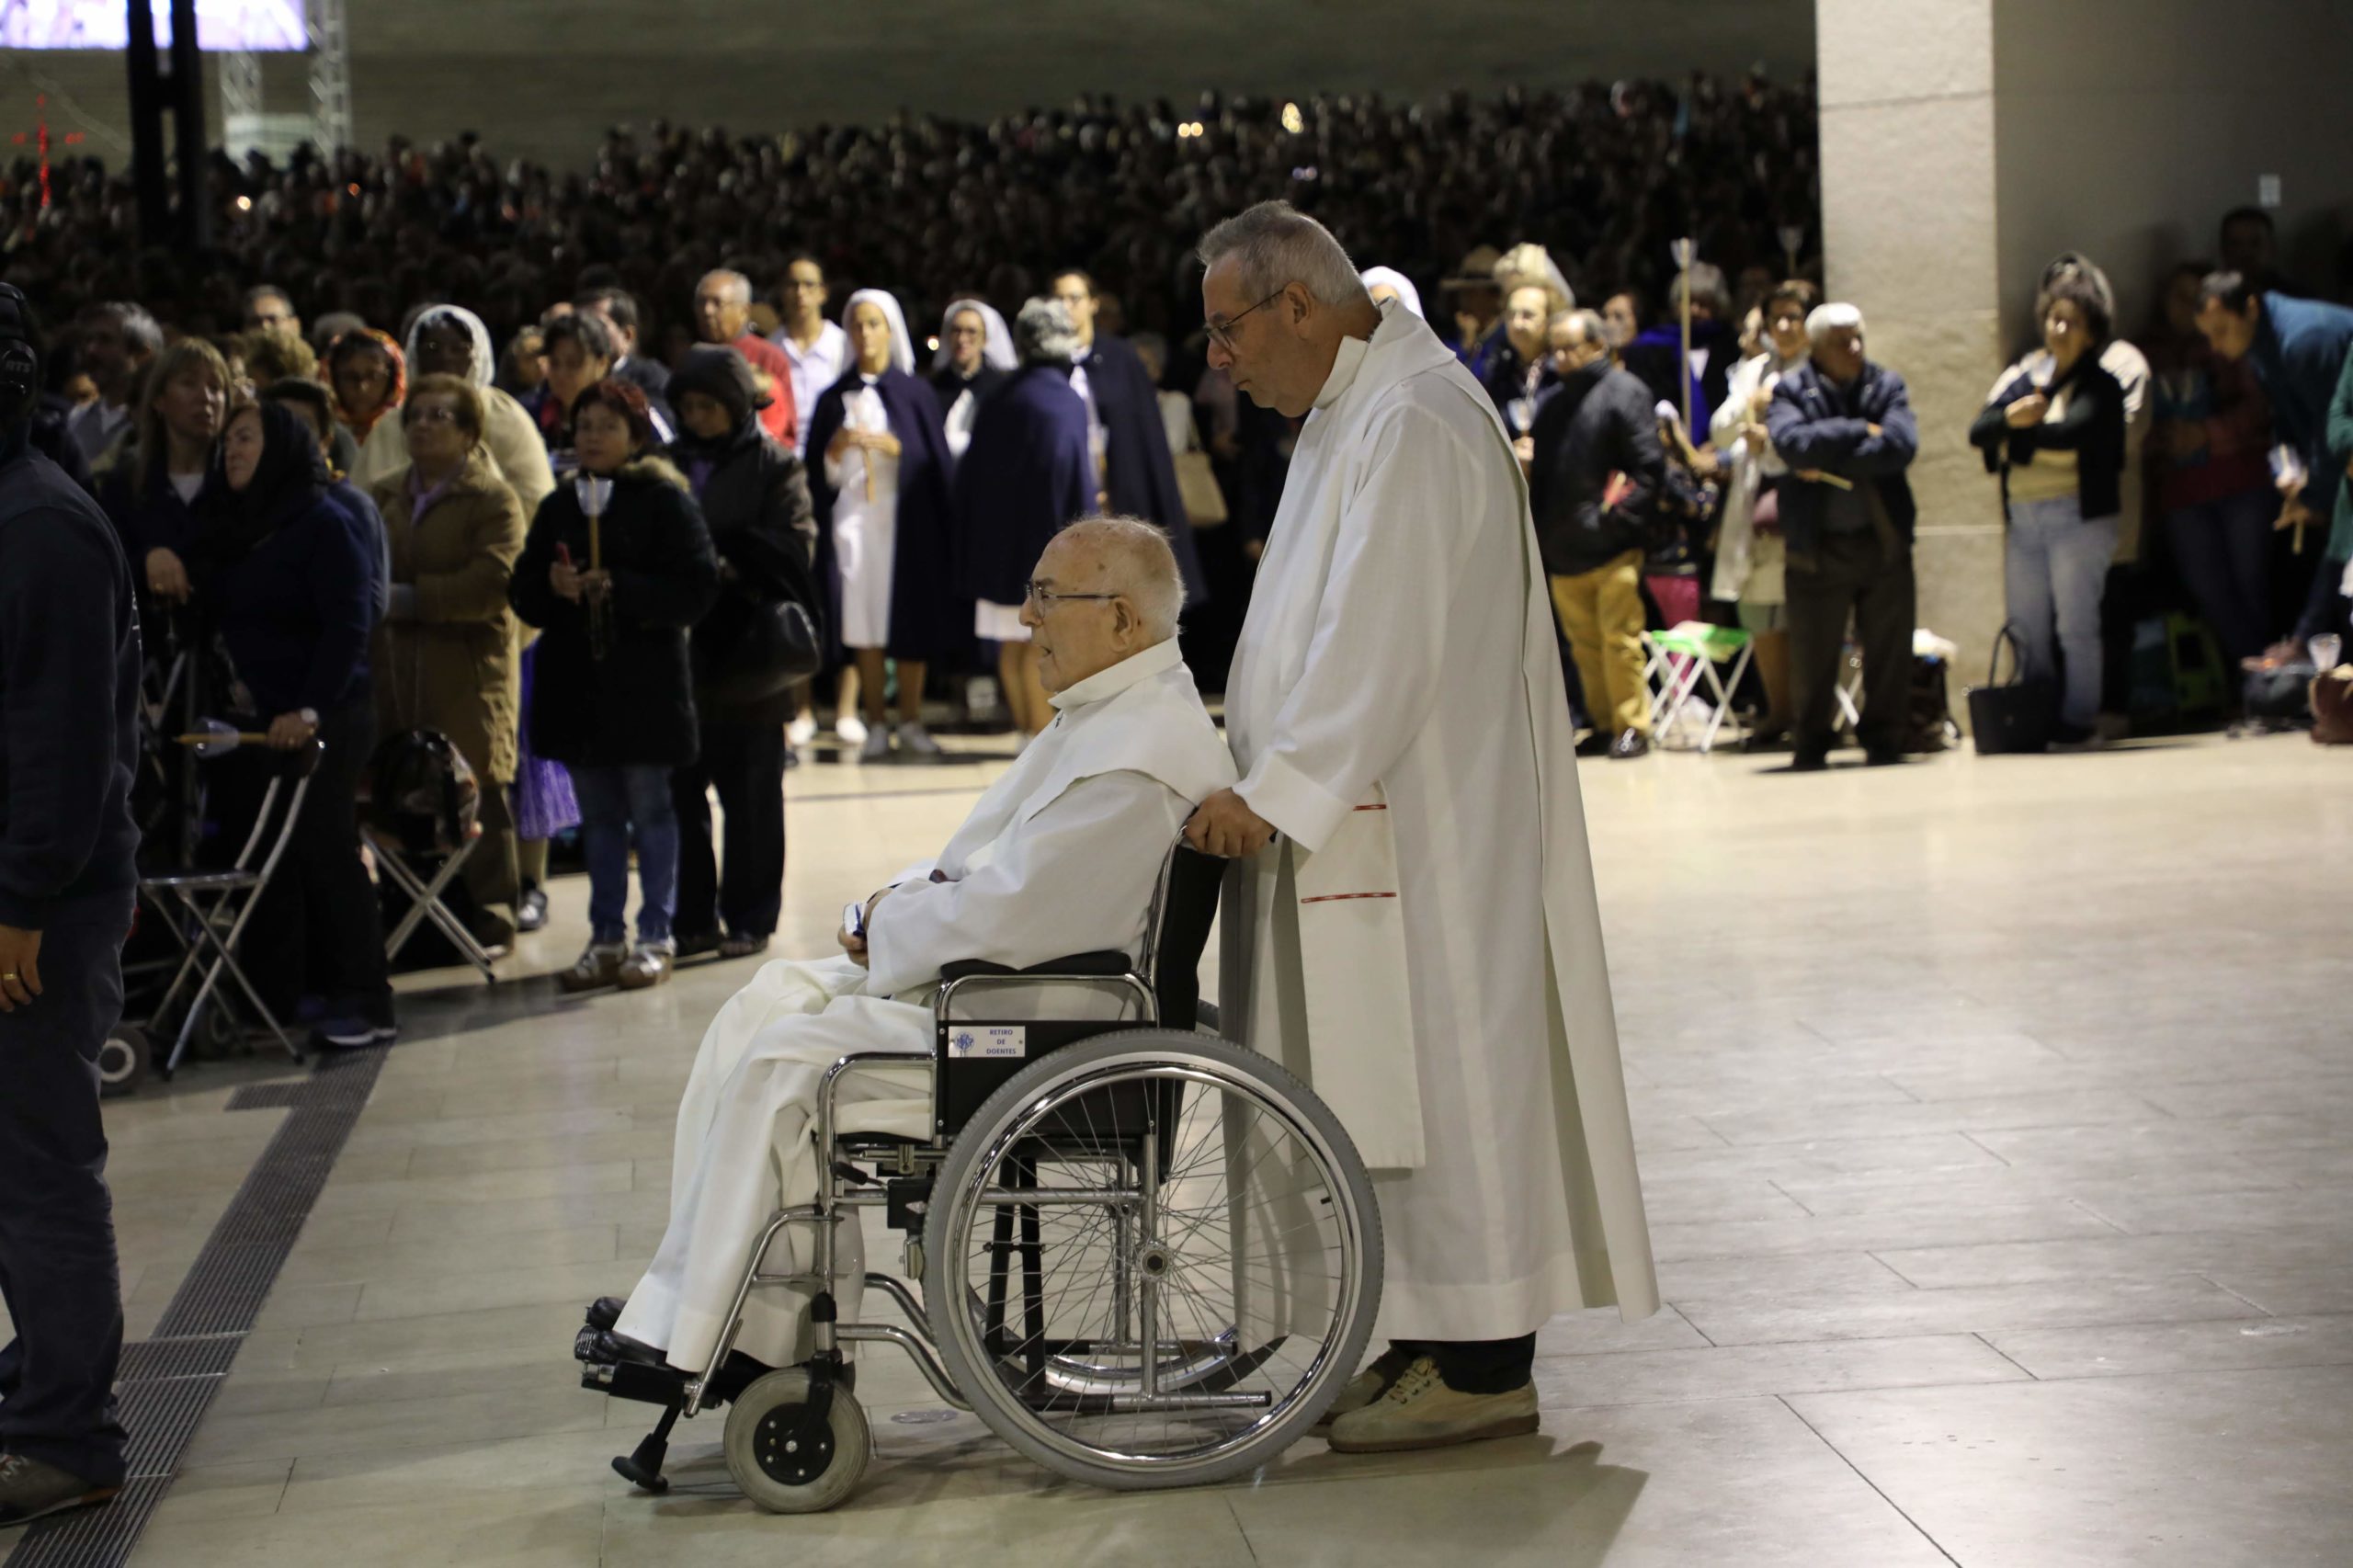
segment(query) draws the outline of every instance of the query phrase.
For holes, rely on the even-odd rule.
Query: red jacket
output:
[[[765,384],[770,403],[758,414],[762,429],[790,451],[795,444],[798,422],[789,359],[779,347],[749,330],[732,345],[741,353]]]

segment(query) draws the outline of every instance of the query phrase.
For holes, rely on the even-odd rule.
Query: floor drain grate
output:
[[[303,1081],[241,1086],[229,1099],[228,1109],[287,1108],[291,1112],[245,1178],[163,1314],[153,1338],[125,1346],[117,1388],[121,1422],[130,1435],[130,1482],[109,1506],[39,1522],[27,1530],[4,1568],[118,1568],[128,1560],[268,1294],[381,1071],[385,1051],[371,1050],[331,1057]]]

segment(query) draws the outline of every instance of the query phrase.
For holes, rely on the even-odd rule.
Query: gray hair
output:
[[[1017,356],[1024,365],[1067,365],[1081,347],[1077,331],[1067,306],[1052,297],[1031,297],[1021,307],[1012,329]]]
[[[1731,300],[1724,273],[1718,266],[1702,261],[1694,261],[1688,270],[1689,290],[1694,304],[1709,304],[1720,319],[1729,314]],[[1669,311],[1679,314],[1684,296],[1685,275],[1678,273],[1668,287]]]
[[[1816,306],[1806,318],[1805,329],[1810,343],[1818,347],[1833,331],[1851,328],[1859,333],[1864,330],[1864,319],[1859,308],[1850,303],[1833,301]]]
[[[1301,283],[1318,302],[1333,307],[1371,301],[1357,268],[1338,242],[1323,224],[1279,199],[1263,201],[1213,226],[1200,240],[1196,256],[1208,269],[1231,254],[1239,256],[1239,284],[1243,292],[1254,300],[1274,294],[1293,282]]]
[[[1185,593],[1181,573],[1167,536],[1154,523],[1131,516],[1084,517],[1067,524],[1055,537],[1069,537],[1095,548],[1104,566],[1105,585],[1128,597],[1133,604],[1154,643],[1176,635]]]
[[[752,287],[748,278],[742,273],[732,269],[721,268],[707,273],[699,280],[697,293],[700,292],[702,286],[718,279],[723,285],[729,302],[748,305],[752,300]]]
[[[129,301],[108,301],[94,307],[92,316],[113,321],[127,342],[151,358],[161,354],[165,347],[164,332],[154,317],[139,303]]]
[[[1615,358],[1615,350],[1609,342],[1606,323],[1599,313],[1590,309],[1577,308],[1555,312],[1548,323],[1548,328],[1567,323],[1576,326],[1579,344],[1598,344],[1610,358]]]

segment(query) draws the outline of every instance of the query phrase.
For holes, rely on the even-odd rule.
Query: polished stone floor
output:
[[[682,1427],[668,1498],[633,1494],[606,1470],[649,1414],[578,1390],[568,1347],[585,1300],[629,1287],[660,1232],[675,1100],[704,1021],[748,969],[702,964],[654,993],[567,1003],[542,979],[417,978],[412,1024],[133,1561],[161,1568],[236,1565],[812,1563],[1510,1563],[1824,1568],[2174,1568],[2353,1563],[2353,1006],[2342,914],[2353,857],[2353,763],[2297,738],[2186,741],[2066,758],[1940,758],[1902,769],[1791,778],[1735,756],[1586,766],[1586,787],[1665,1310],[1631,1327],[1606,1312],[1559,1318],[1540,1338],[1541,1435],[1433,1456],[1346,1459],[1307,1441],[1254,1481],[1206,1492],[1116,1497],[1058,1482],[946,1412],[903,1361],[870,1358],[863,1386],[881,1451],[861,1492],[828,1517],[771,1518],[735,1497],[716,1455],[718,1417]],[[232,1085],[288,1073],[268,1059],[196,1071],[110,1108],[131,1335],[144,1334],[282,1112],[222,1110]],[[786,948],[821,946],[842,903],[944,838],[994,765],[810,767],[793,773]],[[508,967],[544,977],[577,949],[584,890],[567,884],[553,926]]]

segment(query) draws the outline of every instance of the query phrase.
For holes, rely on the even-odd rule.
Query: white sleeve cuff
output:
[[[1327,842],[1356,803],[1337,797],[1289,764],[1281,755],[1270,752],[1261,756],[1247,776],[1235,788],[1236,793],[1258,814],[1311,853]]]

